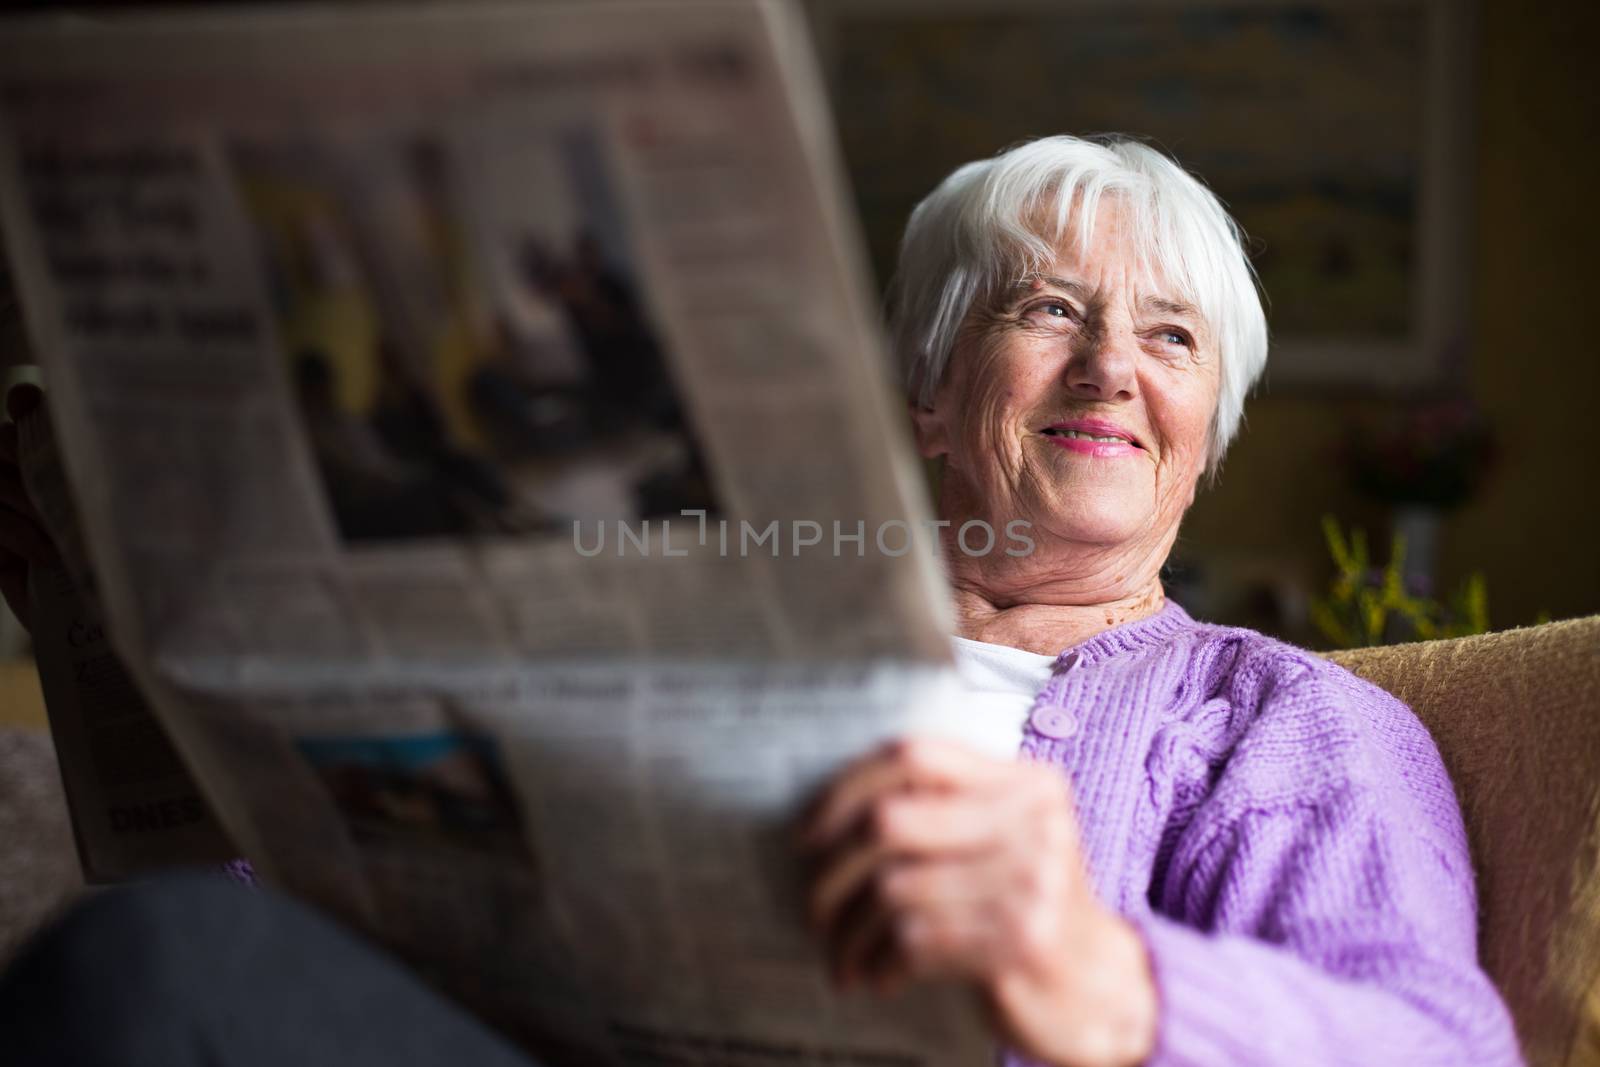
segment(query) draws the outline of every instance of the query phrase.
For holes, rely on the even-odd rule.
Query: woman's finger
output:
[[[975,854],[993,849],[1014,831],[1030,799],[1016,790],[971,790],[945,793],[917,792],[900,793],[880,800],[872,817],[871,835],[896,856],[936,858]]]
[[[825,944],[833,976],[843,988],[869,983],[880,991],[887,991],[914,974],[905,946],[907,934],[947,922],[946,917],[921,915],[917,910],[894,905],[881,890],[886,871],[891,873],[901,866],[897,864],[889,868],[878,868],[871,877],[862,880],[857,889],[840,908],[828,934]]]
[[[1009,952],[1002,936],[1006,895],[1014,889],[1019,867],[1014,858],[998,851],[943,861],[887,859],[881,851],[864,846],[841,860],[839,879],[818,893],[832,898],[817,906],[835,976],[844,984],[864,980],[885,981],[891,962],[899,978],[958,972],[973,978],[991,972]]]
[[[834,981],[844,988],[868,981],[881,981],[887,976],[897,956],[892,914],[868,895],[861,894],[842,918],[838,929],[826,944]]]
[[[881,881],[881,904],[894,918],[899,960],[907,976],[923,978],[949,974],[979,980],[1000,973],[1019,957],[1013,935],[1009,898],[1023,875],[1014,857],[1000,851],[974,857],[899,865]]]
[[[910,786],[906,769],[898,765],[891,752],[885,747],[849,766],[836,777],[812,806],[802,825],[800,842],[808,850],[822,850],[837,847],[839,840],[857,825],[871,804],[880,797]]]
[[[1008,892],[1014,889],[1015,865],[1007,863],[1004,853],[990,852],[946,860],[902,863],[885,873],[880,881],[880,895],[890,908],[912,912],[935,912],[945,910],[981,910],[992,905],[996,911]]]
[[[936,736],[913,736],[894,742],[891,747],[895,757],[918,783],[930,785],[984,787],[1007,782],[1015,772],[1017,765],[1014,760],[994,758],[958,741]]]
[[[993,923],[987,920],[980,901],[956,899],[938,907],[900,908],[891,910],[887,926],[892,932],[893,954],[872,956],[863,966],[867,968],[866,979],[878,985],[911,979],[958,978],[980,981],[994,970],[986,948],[993,940]]]
[[[801,842],[808,848],[827,848],[864,818],[870,805],[891,792],[912,789],[953,789],[990,787],[1005,781],[1014,764],[989,758],[955,742],[923,737],[894,741],[845,769],[814,805],[803,826]]]
[[[807,903],[807,915],[814,929],[827,940],[841,924],[843,914],[854,898],[868,892],[870,880],[877,876],[887,860],[886,854],[874,843],[863,841],[833,853],[819,871],[812,884]]]

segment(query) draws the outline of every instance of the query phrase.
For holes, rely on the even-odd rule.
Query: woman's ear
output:
[[[950,450],[945,424],[937,405],[925,406],[913,400],[908,403],[918,454],[925,459],[933,459],[947,454]]]

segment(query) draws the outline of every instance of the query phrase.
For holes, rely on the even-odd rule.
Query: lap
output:
[[[246,889],[218,875],[185,875],[103,893],[79,905],[23,949],[0,979],[0,1033],[6,1034],[8,1064],[50,1064],[257,1067],[384,1064],[408,1067],[469,1063],[479,1067],[534,1067],[533,1062],[490,1029],[424,985],[397,961],[311,909],[271,892]]]

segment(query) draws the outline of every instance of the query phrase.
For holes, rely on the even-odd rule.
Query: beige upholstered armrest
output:
[[[1482,636],[1336,653],[1331,658],[1406,701],[1431,731],[1456,784],[1479,878],[1481,959],[1511,1006],[1529,1062],[1536,1067],[1600,1067],[1600,754],[1600,620],[1599,616]]]

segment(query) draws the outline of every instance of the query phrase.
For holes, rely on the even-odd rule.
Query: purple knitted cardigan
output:
[[[1468,847],[1452,785],[1429,734],[1403,703],[1334,664],[1251,631],[1198,623],[1171,601],[1155,616],[1104,632],[1059,655],[1025,732],[1022,756],[1059,766],[1072,783],[1087,861],[1100,897],[1132,923],[1146,943],[1160,1001],[1157,1047],[1148,1067],[1247,1067],[1251,1065],[1457,1066],[1522,1064],[1509,1013],[1477,962],[1475,888]]]

